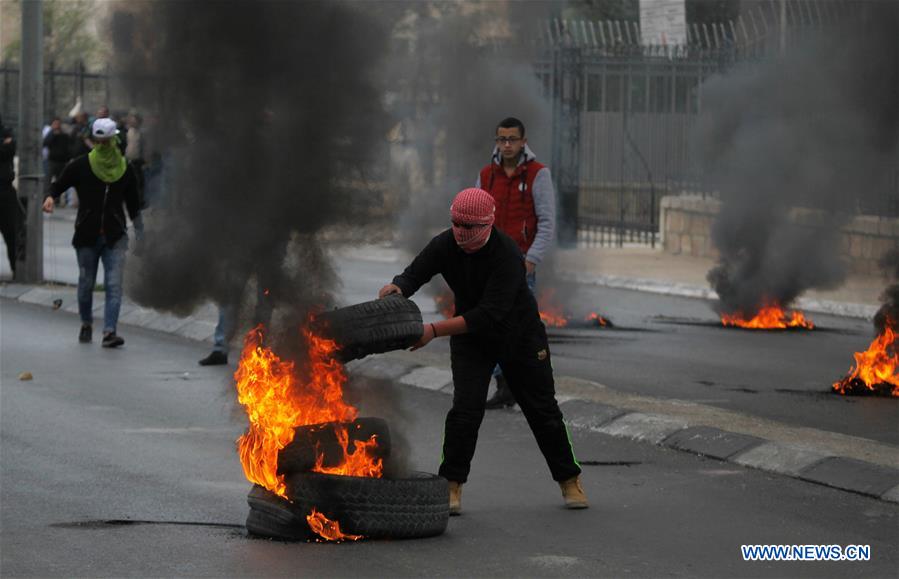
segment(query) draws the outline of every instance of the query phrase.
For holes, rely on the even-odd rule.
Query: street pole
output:
[[[24,255],[20,250],[16,273],[16,281],[27,283],[38,283],[43,281],[43,221],[42,212],[43,192],[42,140],[41,135],[43,108],[43,53],[42,0],[21,0],[22,26],[21,43],[19,107],[20,117],[18,135],[19,174],[18,178],[20,198],[24,201],[26,213],[25,226]]]

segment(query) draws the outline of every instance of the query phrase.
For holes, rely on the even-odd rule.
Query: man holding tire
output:
[[[457,515],[461,509],[461,487],[467,480],[476,445],[478,431],[484,415],[488,388],[494,368],[499,364],[528,422],[553,477],[560,485],[566,506],[576,509],[587,508],[588,504],[579,479],[581,470],[575,458],[568,433],[555,397],[553,373],[545,329],[540,320],[536,302],[527,285],[524,260],[515,241],[494,227],[495,207],[492,196],[482,189],[472,188],[458,193],[451,206],[452,227],[433,238],[406,269],[378,292],[381,298],[397,293],[409,297],[434,276],[440,273],[455,294],[456,317],[425,325],[422,337],[412,350],[423,347],[436,337],[451,336],[451,359],[454,387],[453,405],[446,418],[442,462],[438,473],[450,481],[450,512]]]

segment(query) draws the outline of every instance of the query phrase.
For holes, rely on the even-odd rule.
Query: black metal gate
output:
[[[691,150],[690,134],[702,111],[703,81],[739,62],[762,58],[787,50],[807,32],[840,21],[852,12],[851,3],[838,0],[828,3],[791,0],[785,3],[757,3],[747,7],[735,21],[712,24],[691,24],[687,29],[687,44],[675,46],[649,46],[642,44],[637,22],[549,21],[541,33],[542,52],[534,66],[553,105],[553,170],[559,192],[559,242],[567,245],[578,243],[621,246],[627,243],[655,244],[658,237],[659,200],[664,195],[691,193],[712,194],[703,184],[701,165]]]

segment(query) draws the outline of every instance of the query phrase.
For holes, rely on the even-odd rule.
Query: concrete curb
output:
[[[565,279],[576,283],[665,295],[715,301],[718,295],[710,288],[686,284],[639,278],[605,275],[588,274],[577,272],[564,272],[560,274]],[[808,298],[799,298],[796,302],[796,307],[807,312],[819,313],[837,316],[864,319],[868,320],[873,318],[879,306]]]
[[[743,434],[706,426],[692,426],[682,419],[660,414],[634,412],[624,408],[577,399],[570,399],[559,404],[569,428],[594,432],[644,442],[798,479],[899,504],[899,470],[847,457],[837,457],[796,445],[789,445]],[[444,369],[379,359],[354,361],[347,366],[352,374],[377,379],[387,378],[409,385],[446,394],[452,393],[451,373]]]
[[[659,414],[635,412],[630,409],[571,398],[560,405],[569,427],[658,445],[711,458],[893,502],[899,504],[899,469],[866,462],[849,457],[833,456],[796,445],[789,445],[711,427],[690,425],[683,419]],[[380,358],[368,358],[347,363],[347,372],[369,378],[393,380],[406,385],[451,395],[453,389],[451,372],[442,368]],[[164,332],[197,341],[210,341],[216,320],[211,309],[202,307],[197,314],[183,319],[130,304],[124,304],[120,320],[123,324]],[[0,284],[0,298],[52,308],[54,299],[63,299],[63,311],[71,312],[72,302],[77,306],[74,287],[32,287],[16,284]],[[99,305],[95,294],[95,312],[102,307],[102,298]]]
[[[199,309],[196,314],[183,318],[136,305],[125,298],[122,304],[119,319],[120,325],[136,327],[177,335],[196,341],[211,342],[217,320],[217,309],[204,307]],[[11,283],[0,285],[0,297],[25,303],[53,308],[56,300],[61,300],[61,311],[78,315],[77,289],[71,286],[59,285],[32,286]],[[106,295],[101,291],[94,292],[93,303],[94,316],[102,318]]]

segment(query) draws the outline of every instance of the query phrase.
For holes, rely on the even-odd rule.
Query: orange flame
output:
[[[798,328],[813,329],[815,325],[800,312],[795,310],[785,311],[777,302],[763,306],[754,317],[748,319],[741,311],[731,314],[721,313],[721,321],[724,326],[734,326],[747,329],[777,329]]]
[[[833,392],[841,394],[887,394],[893,397],[899,397],[899,359],[895,347],[896,336],[891,323],[888,323],[881,334],[877,336],[866,351],[854,353],[855,363],[854,367],[850,368],[850,373],[840,381],[833,384]]]
[[[318,535],[327,541],[345,541],[343,540],[358,541],[364,537],[360,535],[346,534],[341,532],[339,523],[336,521],[332,521],[313,507],[312,511],[306,518],[310,529]]]
[[[306,376],[300,376],[294,362],[280,359],[272,350],[264,346],[264,328],[260,325],[247,334],[244,348],[235,377],[239,401],[245,408],[250,423],[247,432],[238,439],[238,450],[245,475],[250,480],[283,497],[288,498],[283,475],[277,475],[278,452],[293,441],[295,427],[326,422],[350,422],[358,416],[357,409],[343,401],[343,386],[347,379],[343,366],[331,357],[337,349],[336,342],[317,336],[305,328],[302,332],[308,344]],[[356,443],[356,453],[348,454],[347,467],[341,474],[357,476],[378,476],[381,469],[380,460],[370,457],[369,447],[377,444],[375,440],[364,443]],[[345,453],[348,445],[348,436],[344,427],[343,438]],[[363,457],[372,464],[361,466]]]
[[[311,470],[319,473],[344,476],[351,476],[373,478],[381,478],[383,474],[383,460],[375,456],[375,450],[377,446],[377,438],[375,434],[367,441],[355,441],[355,452],[349,453],[349,437],[346,427],[336,428],[337,437],[340,444],[345,450],[343,460],[335,466],[324,466],[324,454],[318,454],[315,467]]]
[[[541,320],[546,326],[553,327],[567,327],[569,320],[565,314],[563,308],[554,302],[555,292],[555,288],[550,288],[540,292],[538,299],[539,315]]]
[[[590,312],[584,320],[589,322],[592,321],[597,325],[601,327],[605,327],[609,325],[609,321],[607,319],[595,312]]]
[[[559,310],[542,310],[538,313],[542,322],[546,325],[552,327],[564,327],[568,325],[568,320]]]

